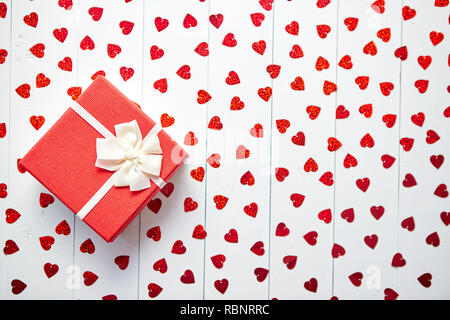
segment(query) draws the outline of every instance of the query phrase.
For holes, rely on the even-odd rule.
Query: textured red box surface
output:
[[[96,155],[96,139],[104,137],[99,133],[70,107],[61,117],[33,147],[19,163],[76,214],[111,176],[112,172],[95,167]],[[120,233],[148,203],[160,189],[151,181],[151,187],[144,190],[131,192],[128,187],[112,187],[100,201],[83,220],[104,239],[108,242],[113,241]],[[84,92],[76,101],[109,130],[115,134],[114,125],[135,120],[138,124],[144,138],[156,123],[137,106],[103,77],[99,76]],[[187,153],[161,129],[158,135],[163,153],[163,159],[160,178],[168,182],[173,175],[187,157]]]

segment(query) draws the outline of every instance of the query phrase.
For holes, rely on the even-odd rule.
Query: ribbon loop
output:
[[[97,154],[96,166],[109,171],[116,171],[113,175],[114,186],[118,187],[129,186],[131,191],[136,191],[145,189],[150,187],[150,176],[159,177],[161,171],[162,157],[163,157],[159,139],[157,134],[148,134],[143,141],[140,129],[136,120],[130,122],[115,125],[116,136],[113,138],[98,138],[96,142]]]

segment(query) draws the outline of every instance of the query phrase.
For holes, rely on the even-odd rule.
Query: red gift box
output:
[[[76,214],[77,214],[110,179],[113,173],[95,166],[97,157],[96,139],[105,137],[83,118],[78,111],[80,106],[112,133],[115,134],[115,125],[136,120],[143,138],[155,127],[156,123],[150,118],[133,102],[126,97],[108,81],[99,75],[76,101],[79,106],[69,108],[61,117],[21,160],[20,164],[52,193]],[[130,187],[118,187],[112,186],[87,214],[83,219],[89,226],[108,242],[113,241],[146,205],[160,189],[151,179],[150,188],[138,191],[130,191]],[[163,155],[160,176],[167,183],[187,157],[187,153],[161,129],[157,134]]]

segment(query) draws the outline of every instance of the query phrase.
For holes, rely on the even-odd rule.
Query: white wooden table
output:
[[[12,254],[0,254],[0,299],[98,299],[113,294],[119,299],[149,299],[162,289],[155,299],[382,299],[386,298],[450,299],[450,239],[449,235],[450,199],[441,184],[450,187],[449,30],[449,7],[447,0],[291,0],[202,0],[132,0],[96,1],[74,0],[0,0],[0,134],[0,170],[0,182],[8,187],[1,200],[0,241],[10,253],[13,240],[19,250]],[[161,194],[156,195],[163,203],[157,214],[146,207],[116,241],[108,245],[57,200],[44,209],[39,202],[40,194],[48,191],[29,175],[18,171],[17,162],[66,109],[76,88],[86,88],[97,71],[104,71],[106,77],[155,120],[162,119],[168,133],[190,153],[190,159],[173,179],[174,191],[168,198]],[[94,254],[82,253],[79,245],[90,238],[95,246]],[[56,234],[55,227],[64,220],[70,225],[70,235]],[[21,215],[13,224],[6,221],[7,208],[16,210]],[[10,283],[16,279],[27,285],[21,293],[14,294]],[[203,226],[207,233],[205,240],[192,237],[195,226]],[[129,256],[129,265],[122,271],[114,260],[120,256]],[[49,250],[43,250],[40,239],[49,235],[55,241]],[[43,269],[46,262],[59,267],[50,279]],[[174,244],[179,239],[187,250],[182,254],[173,253]],[[95,45],[94,50],[85,49],[87,35]],[[19,89],[24,83],[30,86],[29,97]],[[34,116],[46,118],[42,126],[38,128]],[[408,151],[408,139],[414,139],[412,149]],[[50,276],[57,269],[47,267]]]

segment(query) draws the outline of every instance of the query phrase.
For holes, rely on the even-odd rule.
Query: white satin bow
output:
[[[97,138],[96,142],[97,158],[95,166],[111,171],[116,171],[113,175],[114,183],[115,187],[130,186],[130,191],[137,191],[150,187],[150,176],[159,177],[163,157],[159,139],[157,134],[148,134],[143,140],[137,121],[135,120],[129,122],[115,125],[116,138]]]

